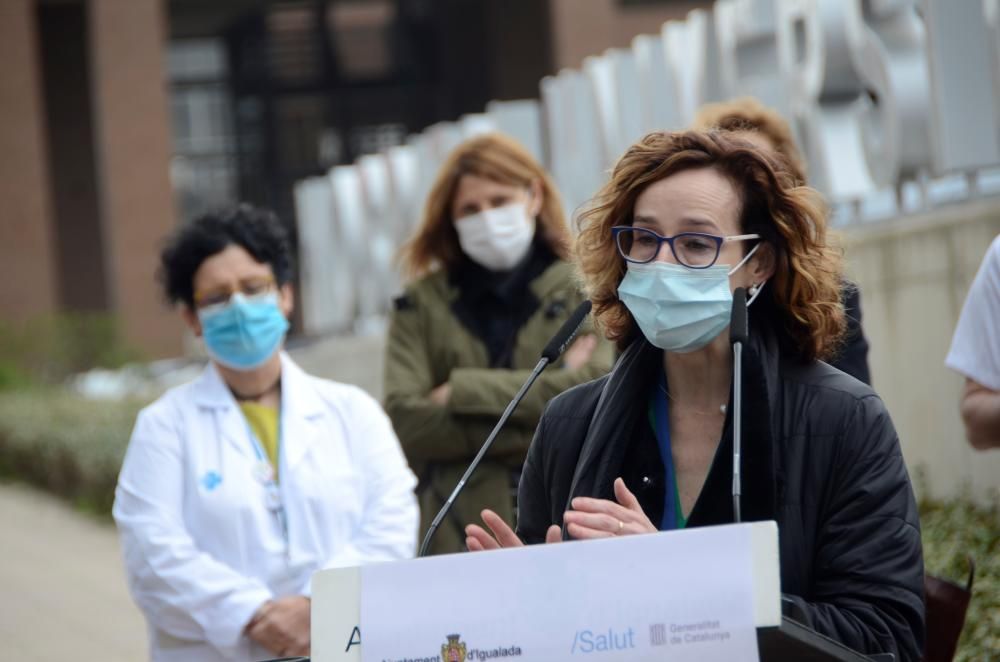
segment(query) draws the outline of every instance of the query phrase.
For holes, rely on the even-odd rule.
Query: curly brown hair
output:
[[[537,181],[540,186],[543,200],[537,219],[537,235],[560,259],[570,258],[571,237],[559,193],[552,179],[526,149],[513,139],[499,133],[491,133],[475,137],[459,145],[448,157],[441,167],[428,196],[422,218],[414,236],[409,239],[400,250],[399,259],[406,274],[411,278],[417,278],[436,268],[450,269],[456,265],[463,255],[452,215],[451,205],[462,175],[473,175],[511,186],[526,187]]]
[[[576,244],[576,254],[583,281],[594,306],[594,316],[608,338],[624,349],[638,334],[635,321],[616,293],[627,268],[612,239],[611,227],[632,224],[635,200],[651,184],[684,170],[713,168],[731,181],[741,198],[740,223],[742,233],[757,233],[773,252],[775,270],[770,282],[753,306],[754,317],[769,319],[777,331],[783,348],[804,360],[823,359],[836,352],[845,328],[845,316],[840,297],[842,252],[827,242],[826,205],[817,191],[799,184],[782,160],[765,155],[753,145],[726,131],[652,132],[630,147],[615,165],[610,178],[579,219],[581,228]]]
[[[766,107],[753,97],[741,97],[728,101],[704,105],[699,109],[691,126],[693,130],[706,130],[717,129],[738,132],[758,133],[773,145],[775,151],[787,160],[788,166],[798,182],[803,184],[807,182],[807,170],[805,162],[793,136],[790,125],[776,110]]]

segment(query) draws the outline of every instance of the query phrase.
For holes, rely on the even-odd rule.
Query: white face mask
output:
[[[516,203],[463,217],[454,222],[462,250],[475,262],[488,269],[495,271],[509,270],[519,263],[528,253],[535,231],[535,220],[529,217],[525,203]]]

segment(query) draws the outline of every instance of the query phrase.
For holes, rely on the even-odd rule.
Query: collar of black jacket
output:
[[[489,358],[489,366],[495,368],[510,368],[519,331],[536,312],[542,301],[532,290],[530,284],[544,273],[556,258],[544,242],[536,240],[520,264],[509,272],[493,272],[467,259],[451,275],[452,284],[460,291],[451,307],[456,318],[475,336],[485,344]]]
[[[636,425],[647,425],[646,413],[649,391],[662,367],[662,351],[640,337],[623,352],[609,376],[599,398],[576,465],[566,509],[574,496],[591,496],[613,500],[613,480],[622,473],[622,463],[629,445],[635,437]],[[743,429],[741,463],[742,485],[742,512],[744,522],[775,519],[781,476],[775,461],[779,414],[780,355],[776,338],[768,326],[752,323],[751,340],[743,353]],[[732,481],[732,391],[722,438],[700,496],[688,520],[690,526],[730,523],[734,520],[731,495]]]

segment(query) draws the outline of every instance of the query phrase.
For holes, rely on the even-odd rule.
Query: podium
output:
[[[798,662],[831,662],[835,661],[852,662],[892,662],[894,656],[890,654],[867,656],[859,653],[829,638],[819,634],[810,628],[784,615],[778,627],[757,628],[758,649],[761,660],[765,662],[784,660],[794,660]]]
[[[367,640],[380,659],[475,659],[487,659],[488,653],[471,645],[488,639],[481,628],[495,625],[501,645],[518,641],[517,656],[508,662],[586,657],[596,641],[613,642],[609,654],[588,656],[608,660],[755,659],[750,652],[756,639],[756,657],[762,661],[793,660],[804,662],[892,660],[892,655],[870,657],[856,652],[794,620],[791,601],[782,605],[777,524],[773,522],[759,522],[593,541],[534,546],[517,549],[433,557],[382,565],[326,570],[314,574],[312,592],[312,662],[362,662],[363,645]],[[564,612],[575,610],[585,620],[593,610],[595,623],[611,624],[605,637],[603,627],[574,635],[564,629]],[[733,657],[731,648],[712,658],[710,643],[686,643],[730,638],[726,628],[732,627],[730,645],[742,642],[744,654]],[[646,637],[651,609],[637,606],[641,601],[671,609],[663,619],[669,626],[656,624]],[[660,591],[657,582],[670,569],[678,592]],[[554,638],[573,646],[535,655],[536,651]],[[376,645],[386,643],[387,636],[399,640],[398,653],[387,654]],[[629,624],[627,640],[623,629],[615,632],[614,616],[620,612]],[[607,581],[592,594],[589,589],[594,577]],[[673,625],[683,620],[689,609],[696,624]],[[574,587],[579,595],[567,595],[563,603],[563,587]],[[533,628],[540,628],[547,634],[536,642]],[[505,658],[514,648],[493,648]],[[708,623],[706,633],[685,634]],[[528,624],[517,622],[523,612],[530,612]],[[703,592],[688,589],[685,583],[706,588]],[[489,596],[483,600],[472,600],[481,590]],[[401,613],[392,613],[396,602],[403,605]],[[450,604],[449,595],[462,604],[457,608]],[[618,585],[631,592],[615,593]]]

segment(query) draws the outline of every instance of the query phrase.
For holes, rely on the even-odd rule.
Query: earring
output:
[[[757,284],[753,285],[749,288],[748,293],[751,296],[755,296],[758,290],[758,286],[756,285]]]

